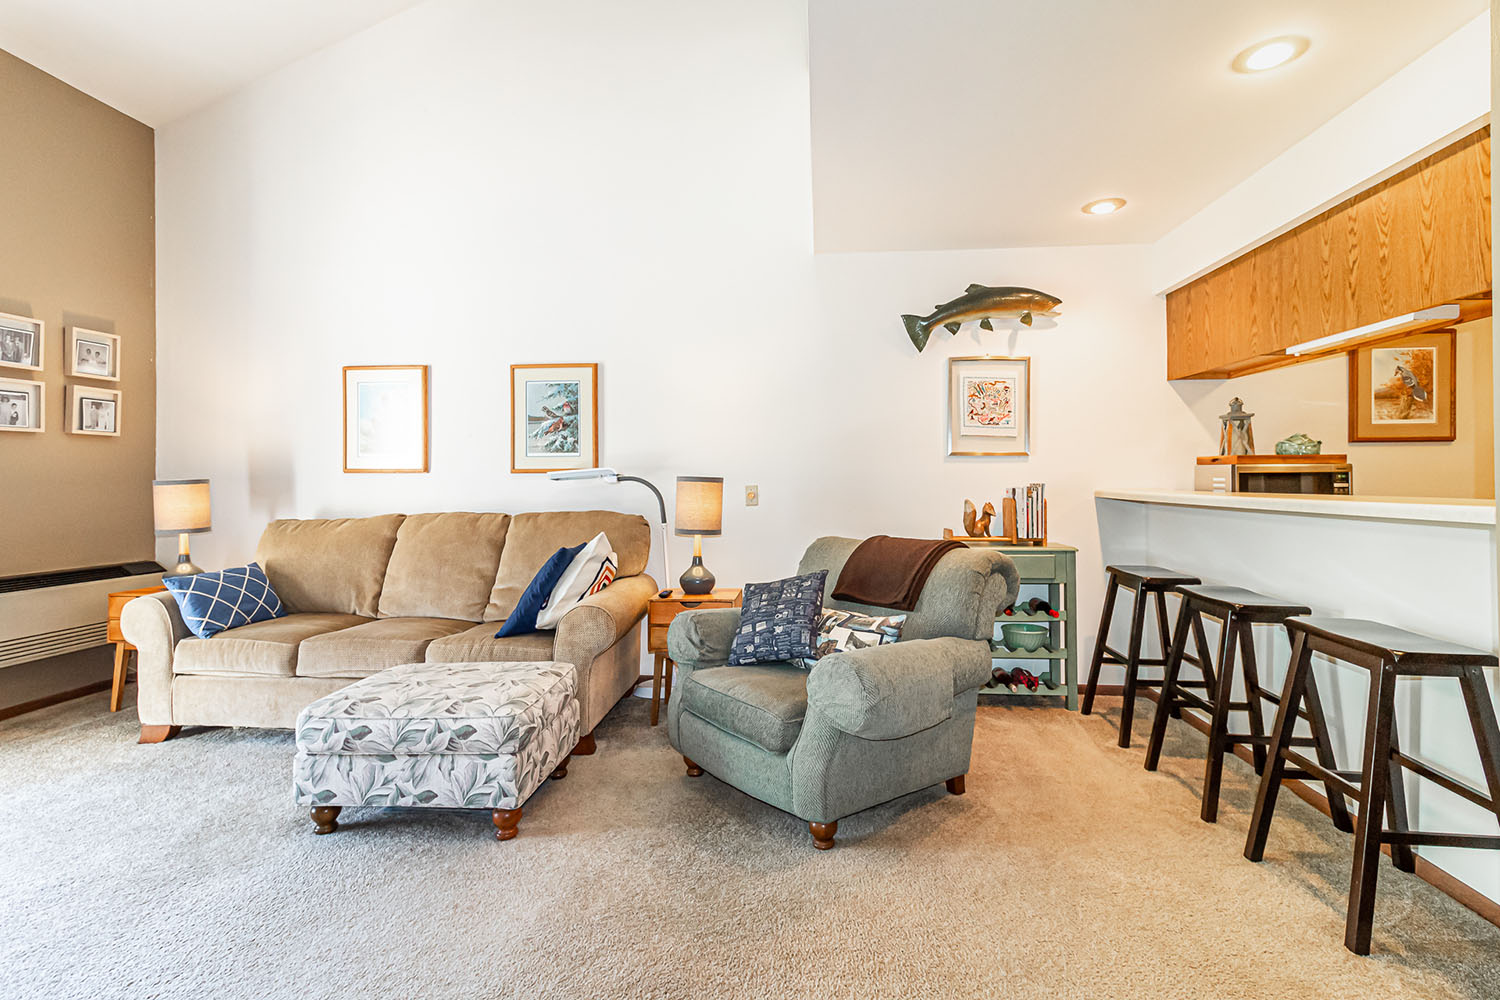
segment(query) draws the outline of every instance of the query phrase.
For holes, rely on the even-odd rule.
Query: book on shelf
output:
[[[1045,538],[1047,534],[1045,496],[1045,484],[1035,483],[1022,487],[1012,487],[1007,490],[1006,495],[1014,505],[1016,512],[1016,536],[1020,539]]]

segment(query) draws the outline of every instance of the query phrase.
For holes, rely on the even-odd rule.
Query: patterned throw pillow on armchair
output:
[[[751,583],[744,586],[739,627],[733,639],[728,664],[735,665],[798,660],[816,656],[817,623],[820,617],[827,570],[765,583]]]

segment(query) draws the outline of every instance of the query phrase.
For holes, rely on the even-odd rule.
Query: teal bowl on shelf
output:
[[[1050,637],[1050,629],[1048,625],[1029,623],[1003,623],[1001,627],[1003,645],[1014,651],[1036,652],[1042,648]]]

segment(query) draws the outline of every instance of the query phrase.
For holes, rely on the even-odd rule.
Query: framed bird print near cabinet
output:
[[[512,459],[512,473],[536,473],[598,467],[598,365],[594,363],[579,364],[512,364],[511,412]]]
[[[1456,355],[1456,332],[1450,329],[1357,349],[1349,353],[1349,442],[1455,441]]]
[[[948,456],[1023,456],[1029,454],[1030,422],[1030,359],[1005,357],[954,357],[948,362]]]

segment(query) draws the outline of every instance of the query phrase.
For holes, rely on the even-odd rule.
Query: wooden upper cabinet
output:
[[[1282,352],[1288,346],[1441,304],[1464,304],[1466,317],[1488,314],[1491,285],[1490,131],[1488,126],[1167,296],[1167,365],[1169,378],[1222,378],[1297,361]]]

